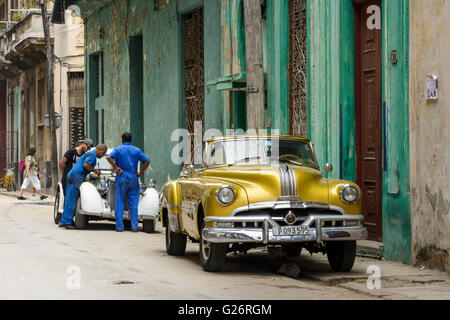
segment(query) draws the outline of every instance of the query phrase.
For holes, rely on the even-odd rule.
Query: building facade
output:
[[[429,105],[441,111],[433,115],[440,132],[417,121],[417,114],[430,118],[431,112],[418,106],[423,88],[423,68],[430,66],[444,73],[446,63],[435,60],[436,50],[428,52],[410,40],[418,41],[427,33],[425,24],[415,24],[416,19],[423,20],[426,11],[436,27],[435,41],[445,41],[438,36],[446,24],[440,20],[433,20],[436,10],[447,9],[446,5],[434,3],[425,9],[419,0],[261,0],[263,58],[265,80],[264,127],[270,131],[276,129],[283,134],[305,135],[314,142],[320,165],[332,163],[335,169],[325,176],[355,181],[362,187],[363,211],[371,240],[382,242],[383,252],[388,259],[417,264],[424,252],[438,252],[440,259],[448,261],[448,189],[447,176],[448,150],[432,136],[448,137],[447,115],[444,101]],[[178,176],[182,164],[173,161],[180,139],[175,130],[182,127],[193,133],[195,120],[201,122],[204,129],[218,128],[223,134],[228,129],[246,131],[246,36],[251,36],[246,29],[244,15],[244,0],[166,0],[140,1],[134,0],[102,1],[72,0],[66,5],[77,4],[85,21],[87,130],[95,141],[114,146],[120,144],[120,136],[125,131],[131,131],[137,144],[151,157],[153,171],[147,173],[146,179],[155,178],[158,186]],[[434,156],[425,160],[419,142],[432,141],[427,147]],[[421,228],[422,221],[440,231],[432,236]],[[431,186],[431,177],[441,184]],[[430,207],[437,217],[429,216]],[[428,161],[434,166],[421,166]]]
[[[416,263],[424,264],[444,270],[450,271],[450,192],[449,175],[450,153],[450,111],[449,106],[450,100],[450,63],[448,57],[450,30],[450,24],[448,20],[450,13],[450,3],[446,1],[433,1],[433,6],[419,0],[410,0],[410,17],[411,21],[410,34],[410,132],[411,204],[412,230],[412,245]],[[438,81],[438,99],[427,99],[427,76],[436,76]]]
[[[15,168],[16,185],[20,185],[22,180],[22,173],[18,169],[19,162],[24,159],[29,148],[35,147],[39,170],[42,174],[41,184],[45,192],[52,193],[54,184],[51,180],[51,155],[52,149],[49,129],[46,124],[47,106],[47,73],[46,50],[41,11],[33,2],[27,3],[20,0],[17,4],[7,0],[2,0],[0,5],[7,3],[4,16],[11,20],[5,20],[5,27],[0,35],[1,56],[0,61],[0,74],[4,81],[0,82],[2,92],[6,92],[6,98],[0,103],[5,103],[8,116],[6,122],[5,136],[7,148],[4,159],[6,166]],[[50,26],[51,40],[54,52],[54,98],[55,112],[62,116],[62,126],[57,130],[59,159],[65,150],[73,145],[84,137],[84,46],[83,23],[80,17],[74,17],[74,12],[67,10],[66,14],[68,24],[61,26]],[[49,18],[52,11],[52,2],[49,1]]]

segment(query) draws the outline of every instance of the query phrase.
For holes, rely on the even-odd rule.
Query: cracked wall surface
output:
[[[450,248],[450,179],[449,175],[450,155],[450,73],[450,60],[448,59],[450,30],[447,21],[450,14],[450,1],[436,0],[431,3],[420,0],[411,0],[410,17],[411,21],[410,32],[411,36],[410,55],[411,62],[410,97],[411,179],[411,206],[413,243],[412,244],[416,263],[426,264],[450,272],[450,260],[449,256]],[[426,101],[426,77],[431,74],[438,76],[439,99],[435,101]]]

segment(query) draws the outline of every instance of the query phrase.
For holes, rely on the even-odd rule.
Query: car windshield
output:
[[[208,149],[207,162],[208,167],[220,165],[230,165],[248,163],[263,163],[279,161],[315,168],[317,167],[313,150],[308,142],[294,139],[257,138],[250,138],[246,139],[242,139],[219,141],[211,143]]]
[[[107,155],[109,155],[112,150],[108,150],[108,154],[103,157],[99,159],[97,159],[97,163],[95,168],[101,170],[111,170],[113,169],[111,165],[110,164],[107,159]]]

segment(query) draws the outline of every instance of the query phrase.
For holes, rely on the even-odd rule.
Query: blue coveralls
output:
[[[71,225],[74,215],[75,208],[79,197],[79,189],[89,171],[82,166],[86,163],[94,167],[96,166],[97,158],[97,154],[95,150],[86,153],[78,160],[67,176],[66,195],[64,209],[63,214],[61,218],[61,225]]]
[[[128,201],[128,204],[131,221],[131,226],[133,230],[138,229],[138,207],[140,192],[139,180],[136,174],[137,173],[139,160],[144,163],[150,159],[138,148],[128,143],[124,143],[123,145],[113,150],[109,156],[114,159],[117,166],[123,170],[122,174],[116,176],[116,197],[115,204],[116,226],[116,230],[124,230],[123,217],[123,213],[125,205],[125,197]]]

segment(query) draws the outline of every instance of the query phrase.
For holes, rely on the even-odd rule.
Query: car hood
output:
[[[254,203],[278,200],[282,196],[287,196],[286,192],[282,193],[282,181],[286,184],[286,176],[281,171],[286,169],[286,164],[275,165],[265,164],[250,164],[243,165],[220,167],[206,170],[202,172],[202,176],[206,177],[219,179],[225,182],[238,184],[244,188],[247,194],[249,203]],[[328,183],[319,170],[312,168],[288,164],[291,176],[295,177],[295,181],[297,191],[295,196],[299,196],[303,201],[323,202],[328,204],[329,194]],[[293,181],[292,178],[289,183]]]

